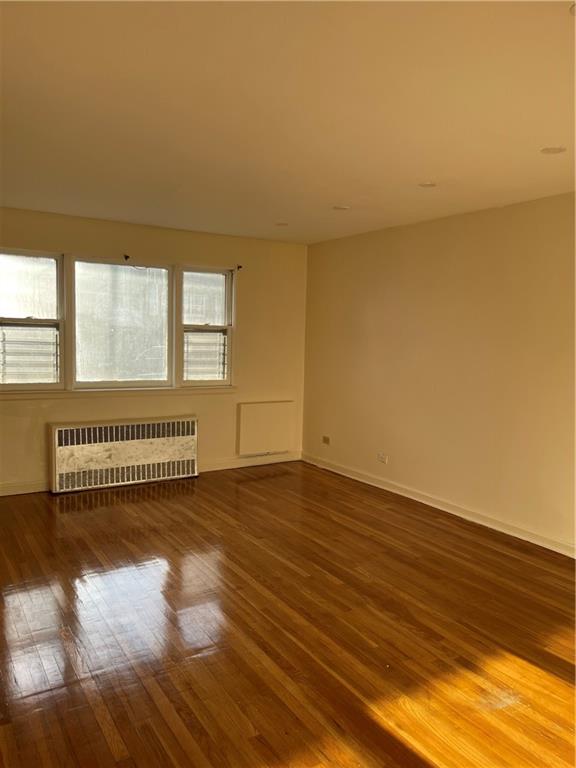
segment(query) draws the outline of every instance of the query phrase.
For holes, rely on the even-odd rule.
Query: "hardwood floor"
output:
[[[397,496],[300,463],[209,473],[193,480],[57,497],[44,494],[0,498],[0,765],[10,768],[89,766],[228,768],[316,768],[320,766],[392,768],[559,768],[573,765],[573,562],[567,558]]]

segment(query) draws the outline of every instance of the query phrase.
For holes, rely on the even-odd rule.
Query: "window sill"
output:
[[[112,398],[167,396],[186,396],[222,394],[234,394],[237,390],[237,386],[199,386],[194,385],[181,387],[137,388],[80,389],[70,390],[42,390],[0,391],[0,402],[26,400],[49,400],[72,399]]]

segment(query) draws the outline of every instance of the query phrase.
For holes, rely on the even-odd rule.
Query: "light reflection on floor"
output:
[[[96,674],[103,675],[147,663],[160,662],[168,652],[170,643],[177,643],[179,654],[188,657],[211,654],[217,648],[225,622],[218,595],[221,553],[216,549],[210,551],[184,555],[177,571],[160,557],[104,570],[92,570],[80,575],[66,590],[55,579],[44,585],[6,588],[3,593],[3,617],[7,654],[4,664],[9,697],[14,701],[47,691]]]
[[[64,684],[66,661],[59,632],[61,624],[61,604],[57,597],[63,598],[62,589],[58,583],[52,582],[48,585],[27,587],[23,589],[11,588],[4,591],[4,633],[8,650],[6,678],[10,696],[14,699],[28,696]]]
[[[178,593],[177,622],[183,644],[186,650],[186,655],[207,655],[217,649],[225,624],[225,617],[221,608],[218,590],[221,578],[221,565],[222,553],[216,549],[205,552],[184,555],[181,567],[181,588]]]

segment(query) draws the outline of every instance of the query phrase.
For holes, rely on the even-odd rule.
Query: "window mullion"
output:
[[[62,257],[61,302],[61,315],[64,320],[64,335],[62,348],[63,356],[63,363],[62,372],[65,389],[74,389],[75,385],[76,354],[75,345],[75,291],[74,260],[70,255]]]
[[[178,387],[182,386],[184,377],[184,330],[182,321],[183,315],[183,273],[181,267],[175,267],[173,274],[173,303],[171,320],[173,325],[174,338],[173,341],[173,365],[174,385]]]

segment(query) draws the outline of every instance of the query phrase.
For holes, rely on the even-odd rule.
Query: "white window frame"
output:
[[[125,389],[162,389],[174,387],[174,325],[172,316],[175,307],[172,272],[174,268],[170,265],[160,265],[156,263],[147,263],[136,261],[131,258],[127,261],[116,259],[99,257],[75,255],[69,259],[71,267],[68,277],[68,304],[72,321],[70,325],[71,349],[67,351],[69,355],[71,377],[69,383],[69,388],[76,390]],[[92,263],[125,267],[161,269],[167,272],[167,376],[166,380],[160,380],[92,381],[78,381],[76,377],[76,315],[75,311],[76,291],[76,263]]]
[[[228,387],[232,385],[234,316],[235,308],[235,270],[231,269],[200,266],[187,266],[180,266],[175,270],[176,274],[176,341],[179,352],[177,356],[176,379],[178,387],[194,388],[203,387]],[[201,325],[183,323],[183,290],[184,274],[187,272],[222,274],[225,276],[226,304],[226,321],[224,325],[207,324]],[[225,379],[207,379],[190,380],[184,379],[184,333],[193,331],[206,332],[225,332],[227,339],[227,354],[226,375]]]
[[[235,326],[235,295],[236,289],[235,268],[200,265],[187,265],[160,264],[155,261],[116,258],[78,254],[67,254],[0,247],[0,253],[55,259],[57,266],[58,319],[45,321],[13,318],[0,318],[5,324],[58,327],[59,333],[59,381],[52,383],[0,383],[0,392],[14,393],[30,391],[47,391],[82,392],[114,390],[162,390],[191,389],[216,390],[233,386],[233,338]],[[80,382],[76,380],[76,354],[75,271],[77,262],[83,262],[162,269],[168,272],[167,380],[102,381]],[[183,276],[185,272],[200,272],[224,274],[226,278],[227,323],[221,326],[211,325],[184,325],[183,320]],[[189,330],[210,330],[227,332],[227,377],[221,380],[184,380],[184,333]]]
[[[49,327],[58,329],[58,370],[59,378],[57,382],[11,383],[0,383],[0,391],[8,391],[61,390],[65,389],[66,372],[65,368],[67,357],[65,350],[67,341],[66,336],[66,302],[64,292],[64,281],[63,277],[64,265],[63,254],[51,252],[26,250],[14,248],[1,248],[1,252],[6,255],[22,256],[33,258],[50,258],[56,262],[57,317],[58,318],[48,320],[28,318],[0,317],[0,325],[11,325],[19,327],[25,326],[34,327]]]

